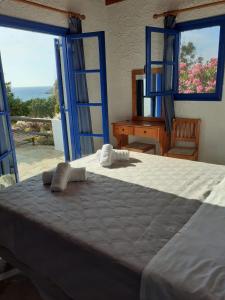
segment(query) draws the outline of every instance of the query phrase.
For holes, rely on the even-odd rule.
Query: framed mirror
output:
[[[144,69],[136,69],[132,71],[132,104],[133,120],[158,121],[164,121],[163,113],[162,96],[155,96],[150,98],[145,96],[146,88],[146,77]],[[154,85],[153,90],[160,91],[162,84],[162,68],[157,67],[152,70],[152,84]]]

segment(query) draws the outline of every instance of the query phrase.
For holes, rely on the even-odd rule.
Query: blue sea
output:
[[[28,100],[37,98],[46,99],[53,94],[52,93],[53,88],[50,86],[46,86],[44,87],[20,87],[12,88],[12,91],[14,95],[16,98],[20,98],[22,101],[26,101]]]

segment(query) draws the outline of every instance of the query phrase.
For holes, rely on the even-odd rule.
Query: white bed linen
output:
[[[130,161],[126,162],[116,162],[109,168],[105,168],[101,167],[96,158],[95,154],[70,163],[74,167],[86,167],[87,171],[106,176],[127,182],[132,183],[151,188],[161,191],[174,194],[189,199],[204,200],[213,188],[215,186],[222,181],[225,176],[225,166],[176,159],[147,154],[130,152]]]

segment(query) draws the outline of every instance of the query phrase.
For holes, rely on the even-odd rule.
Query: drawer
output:
[[[114,134],[119,135],[133,135],[134,131],[134,128],[129,126],[115,126],[114,129]]]
[[[134,134],[135,136],[146,137],[158,138],[159,136],[159,129],[157,128],[153,128],[139,127],[135,127],[134,130]]]

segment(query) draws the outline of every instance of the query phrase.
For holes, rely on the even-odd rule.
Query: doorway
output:
[[[13,29],[22,30],[34,34],[46,34],[51,35],[52,42],[55,37],[60,37],[55,40],[55,53],[51,55],[51,59],[56,59],[57,85],[57,92],[58,100],[57,104],[60,113],[61,123],[58,127],[61,133],[64,150],[65,160],[70,161],[95,152],[103,143],[109,143],[108,111],[107,98],[106,60],[105,47],[105,37],[104,32],[82,33],[71,34],[69,29],[45,24],[8,17],[0,16],[0,26]],[[0,121],[2,116],[8,120],[7,125],[3,128],[8,141],[5,152],[0,149],[0,180],[5,173],[1,165],[3,160],[6,160],[9,167],[10,173],[15,174],[18,182],[17,165],[15,151],[15,147],[11,122],[17,119],[11,120],[12,115],[8,98],[14,93],[19,91],[9,85],[5,84],[4,76],[1,77],[0,83],[2,88],[1,92],[4,105],[0,106]],[[39,58],[39,50],[46,45],[36,47],[36,53]],[[35,136],[31,136],[30,142],[36,144]],[[95,68],[88,63],[98,61]],[[91,141],[91,148],[87,149],[87,141]],[[16,43],[14,43],[14,52],[18,48]],[[41,58],[38,62],[43,66],[43,61]],[[34,111],[40,113],[43,109],[37,109]],[[54,145],[56,145],[59,139],[56,137]],[[16,60],[21,59],[16,53]],[[39,104],[40,101],[36,101],[34,106]],[[94,42],[94,46],[90,44],[90,40]],[[27,110],[26,105],[23,104],[23,108]],[[3,75],[3,67],[0,72]],[[35,113],[37,123],[39,121]],[[97,96],[92,99],[92,95]],[[31,41],[29,41],[28,46],[29,47]],[[45,113],[48,109],[44,109]],[[29,121],[25,119],[21,121]]]
[[[58,85],[56,67],[54,41],[57,37],[52,35],[10,28],[0,27],[0,50],[4,75],[7,97],[11,119],[11,124],[18,168],[19,177],[21,181],[29,178],[41,173],[46,170],[54,168],[58,163],[64,161],[64,149],[62,135],[59,105]]]

